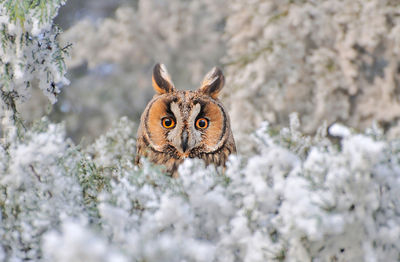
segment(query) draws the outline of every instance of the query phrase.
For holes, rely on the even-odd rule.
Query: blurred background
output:
[[[390,137],[399,136],[400,102],[399,61],[400,41],[400,6],[398,1],[380,0],[363,1],[359,0],[299,1],[261,0],[207,0],[199,1],[177,0],[69,0],[60,10],[56,22],[65,31],[59,36],[64,46],[72,43],[67,61],[69,85],[63,88],[57,103],[51,107],[39,90],[33,95],[37,97],[22,105],[20,110],[24,119],[33,120],[47,112],[54,122],[66,121],[68,135],[76,142],[89,143],[106,130],[112,122],[125,115],[137,123],[144,108],[153,95],[151,84],[151,70],[155,63],[160,62],[166,65],[177,89],[196,89],[204,76],[214,65],[221,66],[226,76],[226,85],[220,98],[228,108],[236,140],[245,148],[247,133],[254,131],[264,120],[277,127],[287,126],[290,112],[298,112],[304,133],[314,133],[323,123],[341,122],[361,132],[375,121],[382,126]]]

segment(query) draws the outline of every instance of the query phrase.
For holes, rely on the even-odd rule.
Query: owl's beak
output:
[[[188,133],[185,129],[182,133],[181,142],[181,146],[183,153],[187,151],[186,150],[188,149]]]

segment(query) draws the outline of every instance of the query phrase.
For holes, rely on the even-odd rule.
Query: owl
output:
[[[153,163],[164,166],[167,173],[174,177],[178,176],[177,167],[187,158],[196,158],[203,159],[207,165],[211,164],[224,167],[229,155],[236,152],[235,141],[230,126],[230,121],[227,111],[219,100],[218,95],[224,85],[224,76],[220,69],[214,68],[206,75],[200,87],[195,91],[182,91],[176,89],[164,65],[159,63],[153,68],[152,84],[156,93],[143,112],[137,135],[137,144],[135,164],[140,165],[140,157],[145,157]]]

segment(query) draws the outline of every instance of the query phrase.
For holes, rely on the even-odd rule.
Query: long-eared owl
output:
[[[183,162],[185,158],[199,158],[204,160],[207,165],[225,166],[228,156],[236,151],[235,143],[230,126],[229,116],[223,105],[218,99],[218,95],[224,85],[224,77],[220,69],[214,68],[206,75],[200,87],[194,91],[181,91],[176,89],[164,65],[158,64],[153,68],[152,84],[156,93],[143,112],[137,136],[137,151],[135,163],[140,165],[140,158],[145,157],[153,163],[165,166],[165,171],[174,177],[178,175],[177,171],[179,164]]]

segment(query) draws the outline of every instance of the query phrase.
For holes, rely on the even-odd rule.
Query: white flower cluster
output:
[[[358,134],[340,125],[333,125],[328,132],[341,142],[333,142],[323,134],[315,137],[305,137],[299,132],[298,120],[294,114],[291,127],[275,135],[266,124],[251,138],[258,149],[257,154],[231,157],[225,176],[206,166],[199,160],[187,160],[180,168],[180,178],[170,179],[148,163],[141,170],[132,165],[135,140],[132,134],[133,124],[123,117],[110,132],[99,138],[89,149],[82,152],[64,140],[62,127],[44,122],[27,133],[23,141],[11,143],[9,147],[1,147],[1,214],[0,233],[2,238],[0,255],[6,260],[30,259],[48,261],[308,261],[395,261],[400,253],[398,238],[400,231],[400,141],[387,142],[379,129],[371,129],[365,134]]]
[[[1,100],[0,105],[3,110],[7,107],[15,112],[15,103],[26,100],[30,97],[32,86],[38,86],[53,104],[57,101],[56,97],[59,92],[62,85],[68,84],[68,80],[64,77],[66,70],[63,58],[65,50],[60,47],[56,39],[58,34],[58,30],[53,24],[53,19],[56,15],[59,8],[65,1],[61,0],[55,0],[46,2],[18,0],[5,0],[0,2],[0,36],[1,40],[0,51],[0,80]]]

